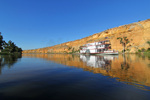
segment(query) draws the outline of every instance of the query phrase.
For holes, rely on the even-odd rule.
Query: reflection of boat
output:
[[[118,58],[118,55],[100,55],[104,57],[104,59],[109,60],[115,60],[113,59]]]
[[[118,55],[107,55],[109,56],[104,56],[103,55],[104,59],[111,60],[115,60],[113,59],[118,58]]]
[[[80,55],[80,59],[84,62],[85,62],[87,66],[88,66],[96,68],[100,68],[104,67],[111,64],[109,63],[117,57],[114,56],[97,56],[91,55],[85,56],[87,55]]]
[[[85,44],[85,45],[80,47],[80,53],[83,54],[99,54],[97,55],[101,54],[99,55],[103,54],[112,55],[117,55],[118,53],[118,51],[112,50],[111,49],[111,45],[109,40],[104,40],[106,41],[102,41],[91,43]]]

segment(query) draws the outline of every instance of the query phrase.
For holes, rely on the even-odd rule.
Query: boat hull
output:
[[[118,55],[118,52],[115,52],[111,53],[99,53],[95,55]]]
[[[105,52],[107,53],[103,52],[101,53],[82,53],[80,54],[91,55],[118,55],[120,53],[116,52]]]

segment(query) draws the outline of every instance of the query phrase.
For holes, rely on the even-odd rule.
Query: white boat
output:
[[[95,42],[86,44],[80,47],[80,54],[89,54],[104,55],[117,55],[118,53],[118,51],[112,50],[111,49],[111,45],[109,40],[105,40],[103,41]]]

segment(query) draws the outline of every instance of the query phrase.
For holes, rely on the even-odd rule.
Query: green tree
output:
[[[20,52],[21,54],[22,50],[22,49],[18,47],[14,44],[14,41],[13,43],[10,39],[7,44],[5,41],[3,47],[4,47],[3,52],[9,53]]]
[[[4,47],[3,52],[9,52],[9,48],[8,43],[7,44],[4,40],[3,47]]]
[[[123,48],[123,54],[125,51],[126,46],[130,41],[126,38],[128,37],[125,37],[121,38],[123,37],[119,37],[116,39],[120,39],[120,44],[122,44]]]
[[[147,42],[149,45],[150,47],[150,41],[147,41]]]
[[[4,41],[3,40],[3,36],[1,35],[1,31],[0,34],[0,53],[3,48],[3,45]]]
[[[150,47],[150,41],[147,41],[147,42],[149,45]],[[150,51],[150,48],[148,48],[147,51]]]
[[[17,46],[16,45],[15,43],[10,40],[9,40],[7,44],[3,39],[3,36],[2,36],[0,31],[0,53],[2,51],[4,53],[13,53],[17,52],[21,53],[22,51],[22,49]]]
[[[10,39],[7,44],[5,41],[3,46],[4,48],[3,52],[13,53],[16,52],[20,52],[21,54],[22,50],[22,49],[18,47],[14,44],[14,41],[13,43]]]
[[[15,52],[22,52],[22,49],[16,46],[15,48]]]
[[[13,43],[10,39],[8,42],[9,53],[11,53],[15,52],[16,45],[14,43],[14,41]]]

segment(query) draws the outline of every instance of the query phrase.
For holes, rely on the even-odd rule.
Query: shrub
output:
[[[69,47],[68,50],[69,50],[73,47]]]
[[[147,51],[150,51],[150,48],[148,48]]]
[[[139,50],[138,48],[138,52],[141,52],[140,48]]]
[[[141,51],[144,52],[145,52],[145,48],[142,48]]]
[[[128,51],[130,51],[130,49],[125,50]]]
[[[150,47],[150,41],[147,41],[147,42],[149,45]]]

